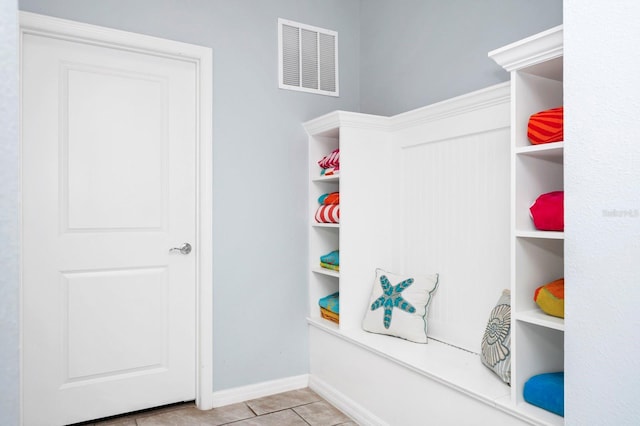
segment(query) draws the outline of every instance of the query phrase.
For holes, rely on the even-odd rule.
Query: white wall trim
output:
[[[29,12],[20,11],[20,34],[48,35],[59,39],[79,41],[90,44],[101,46],[115,47],[119,49],[144,53],[198,62],[206,55],[207,50],[211,56],[211,48],[125,31],[78,22]]]
[[[79,41],[89,44],[154,55],[194,63],[197,74],[197,150],[198,162],[196,244],[198,257],[196,262],[197,308],[197,346],[196,351],[197,363],[196,405],[203,410],[213,408],[212,390],[213,386],[213,253],[212,216],[213,212],[212,193],[213,159],[212,138],[212,52],[210,48],[72,21],[26,12],[20,12],[20,43],[26,34],[44,35],[60,39]]]
[[[510,102],[510,82],[505,82],[436,103],[403,113],[394,116],[390,118],[392,131],[402,130],[451,117],[455,117],[464,114],[485,109],[495,105],[498,105]]]
[[[365,408],[318,377],[314,375],[309,375],[309,388],[315,392],[338,409],[354,420],[360,425],[367,426],[386,426],[388,424]]]
[[[389,131],[389,118],[381,116],[345,111],[337,110],[303,123],[304,128],[309,135],[337,136],[336,129],[345,127],[367,129],[371,129],[383,131]]]
[[[219,407],[284,392],[304,388],[309,385],[309,374],[295,376],[243,386],[225,390],[213,392],[211,398],[213,402],[213,407]]]
[[[551,59],[563,56],[563,24],[505,46],[489,52],[488,56],[492,58],[507,71],[509,72],[547,61]]]
[[[391,132],[396,132],[408,130],[414,127],[440,121],[447,118],[456,118],[462,115],[487,109],[491,107],[510,103],[510,82],[505,82],[426,106],[390,117],[343,111],[334,111],[308,121],[302,124],[309,135],[336,137],[337,128],[358,128]],[[507,127],[511,124],[507,121],[498,127],[492,123],[479,126],[479,128],[488,126],[491,130]],[[478,133],[481,130],[473,130]]]

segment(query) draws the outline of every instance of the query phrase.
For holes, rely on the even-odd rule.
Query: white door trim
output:
[[[213,288],[212,179],[213,158],[212,143],[212,52],[210,48],[97,26],[21,11],[20,16],[20,44],[27,33],[115,48],[123,50],[154,55],[193,63],[196,69],[197,93],[197,142],[196,153],[197,157],[196,222],[196,272],[197,298],[196,333],[197,339],[196,358],[196,403],[199,409],[213,409],[213,323]],[[21,301],[21,312],[24,311]],[[21,336],[23,321],[21,320]]]

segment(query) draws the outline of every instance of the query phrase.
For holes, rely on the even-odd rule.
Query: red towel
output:
[[[527,135],[532,144],[540,144],[563,141],[563,107],[558,107],[533,114],[529,119]]]

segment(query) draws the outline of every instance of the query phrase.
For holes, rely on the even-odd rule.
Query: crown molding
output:
[[[563,56],[563,26],[560,25],[535,35],[510,44],[489,52],[488,56],[507,71],[512,71],[521,69]]]

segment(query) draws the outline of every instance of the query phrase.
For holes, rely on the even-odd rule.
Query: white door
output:
[[[73,423],[194,398],[196,394],[196,247],[188,254],[170,248],[196,242],[196,76],[194,63],[128,50],[26,33],[22,44],[23,268],[23,414],[24,425],[53,425]]]

